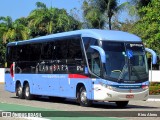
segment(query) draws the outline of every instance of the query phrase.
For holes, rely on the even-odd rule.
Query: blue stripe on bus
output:
[[[138,89],[143,87],[141,86],[148,85],[149,85],[149,81],[148,81],[141,83],[129,84],[114,82],[111,81],[100,79],[96,80],[95,79],[95,84],[100,84],[100,83],[104,84],[118,88],[125,89]]]

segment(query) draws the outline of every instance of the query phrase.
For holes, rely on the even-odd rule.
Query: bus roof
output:
[[[108,30],[92,29],[81,29],[83,30],[78,30],[66,32],[58,33],[44,36],[31,39],[27,40],[20,41],[14,42],[9,43],[8,45],[16,45],[20,43],[24,44],[27,43],[38,42],[39,40],[41,41],[45,41],[47,39],[62,37],[74,35],[81,35],[81,37],[89,37],[94,38],[99,40],[108,41],[117,41],[134,42],[140,42],[141,40],[141,38],[137,36],[136,35],[121,31],[112,30]]]

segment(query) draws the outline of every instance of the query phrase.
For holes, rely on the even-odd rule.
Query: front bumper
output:
[[[94,92],[93,96],[93,100],[98,101],[125,101],[138,100],[142,100],[144,101],[148,99],[149,91],[148,89],[139,91],[137,92],[136,90],[132,91],[129,90],[131,89],[126,89],[126,92],[120,92],[112,90],[106,88],[102,88],[100,89],[94,89],[93,92]]]

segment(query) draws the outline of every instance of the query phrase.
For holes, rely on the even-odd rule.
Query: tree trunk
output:
[[[111,30],[111,17],[109,17],[109,30]]]

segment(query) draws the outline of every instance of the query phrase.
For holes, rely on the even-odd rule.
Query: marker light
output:
[[[142,85],[142,89],[146,89],[145,90],[149,88],[148,85]]]

